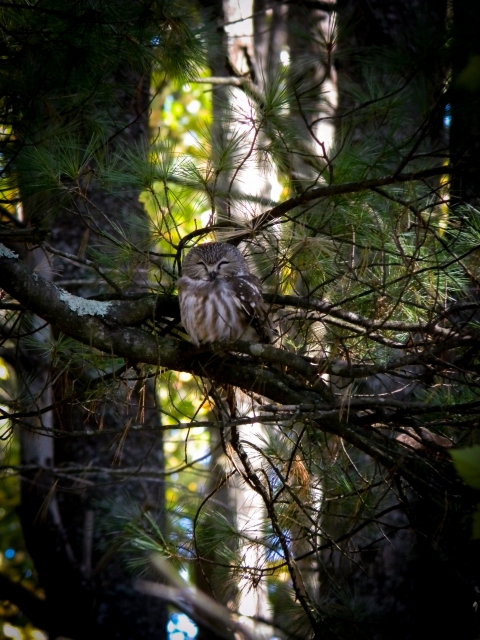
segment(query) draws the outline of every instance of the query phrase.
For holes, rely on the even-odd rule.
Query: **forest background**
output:
[[[232,1],[0,1],[0,294],[0,402],[2,449],[0,528],[0,634],[7,638],[137,639],[240,638],[479,638],[479,378],[480,2],[453,0]],[[235,244],[261,279],[275,333],[273,345],[217,344],[195,349],[181,328],[175,287],[185,252],[197,243],[214,239]]]

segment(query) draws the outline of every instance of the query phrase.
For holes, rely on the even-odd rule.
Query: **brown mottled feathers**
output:
[[[183,274],[178,283],[178,289],[182,324],[192,340],[197,345],[218,341],[227,341],[242,340],[256,342],[271,342],[270,326],[266,307],[262,295],[260,280],[250,273],[246,261],[236,248],[226,243],[207,243],[193,248],[187,255],[183,263]]]

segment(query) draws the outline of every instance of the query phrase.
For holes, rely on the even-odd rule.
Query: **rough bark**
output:
[[[133,424],[160,426],[153,379],[135,382],[115,380],[105,387],[106,397],[85,405],[77,397],[95,394],[88,379],[92,372],[75,370],[58,371],[48,356],[38,357],[25,353],[25,372],[34,371],[34,383],[24,373],[25,385],[31,398],[30,410],[42,410],[50,405],[56,408],[28,421],[29,429],[22,428],[23,464],[38,464],[39,472],[26,472],[22,487],[21,520],[26,543],[45,591],[50,614],[46,628],[52,638],[63,636],[78,639],[107,637],[127,640],[166,637],[166,609],[157,599],[140,593],[134,586],[135,574],[129,569],[114,534],[121,535],[121,518],[135,518],[146,512],[154,512],[161,527],[164,519],[163,482],[149,482],[135,476],[145,466],[163,470],[162,430],[140,432],[130,429]],[[92,180],[78,199],[73,198],[57,214],[49,236],[50,264],[48,279],[55,291],[55,282],[66,282],[69,290],[88,298],[105,289],[100,280],[92,279],[90,270],[80,262],[92,247],[97,250],[106,245],[102,232],[122,238],[115,225],[125,230],[131,242],[141,245],[143,240],[137,220],[146,216],[138,203],[138,190],[123,191],[120,198],[108,193]],[[106,155],[121,154],[136,146],[146,145],[148,133],[149,78],[131,70],[120,69],[110,82],[118,87],[114,102],[105,113],[112,136]],[[70,466],[87,469],[90,464],[105,469],[93,482],[78,478],[66,481],[48,471],[54,465],[58,468]],[[51,205],[47,196],[25,197],[24,213],[30,224],[43,223]],[[73,432],[103,429],[120,429],[122,436],[101,435],[94,440],[68,436]],[[126,467],[131,470],[128,478],[116,482],[109,474],[109,468]],[[48,132],[50,115],[39,102],[36,121]],[[58,330],[53,328],[53,337],[58,338]],[[62,253],[74,258],[64,260]],[[131,292],[136,290],[132,281]]]

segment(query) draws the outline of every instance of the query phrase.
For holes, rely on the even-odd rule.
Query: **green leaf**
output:
[[[466,484],[480,490],[480,445],[476,445],[472,447],[450,451],[456,470],[458,474]],[[478,533],[480,534],[480,514],[478,514],[478,525],[479,529]]]
[[[472,92],[480,90],[480,55],[472,55],[467,64],[458,75],[456,82],[457,86]]]
[[[480,539],[480,503],[479,503],[476,510],[473,515],[472,522],[472,539],[476,540]]]

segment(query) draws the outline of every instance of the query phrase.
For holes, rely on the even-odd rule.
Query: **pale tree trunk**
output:
[[[235,508],[228,478],[228,467],[221,445],[220,431],[212,430],[210,434],[210,449],[213,453],[210,459],[208,478],[204,491],[215,503],[215,511],[219,513],[234,525],[235,517]],[[199,557],[194,567],[194,579],[196,586],[222,604],[231,606],[235,600],[237,592],[237,586],[231,583],[225,588],[228,573],[220,567],[215,567],[216,554],[209,549],[204,549],[197,539],[196,546]],[[208,17],[215,27],[213,40],[208,49],[207,62],[211,76],[215,78],[226,78],[229,74],[227,67],[228,45],[227,35],[224,28],[225,16],[223,0],[202,0],[201,3]],[[212,123],[211,127],[212,149],[212,163],[218,164],[217,150],[225,146],[229,128],[225,124],[229,106],[229,89],[220,83],[212,87]],[[212,200],[208,224],[221,224],[226,212],[226,198],[221,196],[216,196]],[[219,629],[217,637],[215,630],[218,621],[212,618],[208,620],[210,627],[199,626],[197,640],[213,640],[225,637],[225,629]],[[215,180],[216,191],[226,195],[230,178],[228,172],[223,171]],[[201,526],[208,527],[215,527],[215,515],[202,515]]]
[[[54,416],[52,411],[46,410],[52,405],[53,397],[49,376],[49,369],[50,361],[48,356],[37,354],[32,349],[24,348],[23,352],[24,360],[24,368],[17,367],[21,385],[28,391],[28,406],[35,411],[39,411],[38,417],[30,420],[31,429],[21,429],[20,434],[21,440],[22,462],[27,465],[31,464],[49,468],[54,463],[54,442],[51,434],[54,427]],[[50,327],[46,327],[39,317],[31,317],[32,329],[35,333],[36,338],[47,351],[51,335]],[[39,252],[37,249],[33,253],[31,262],[35,262]],[[49,274],[42,268],[42,277],[47,278]]]
[[[332,120],[337,104],[336,70],[333,61],[336,37],[336,2],[322,2],[322,9],[300,3],[291,3],[288,7],[288,45],[290,60],[288,79],[292,94],[291,117],[296,127],[300,143],[298,151],[308,152],[301,155],[291,155],[291,172],[292,184],[297,191],[301,191],[314,182],[330,182],[332,177],[331,154],[334,132],[334,126]],[[305,161],[308,155],[316,159],[314,166]]]
[[[244,622],[251,627],[259,638],[272,636],[272,631],[264,625],[255,624],[254,620],[259,618],[266,621],[271,617],[266,582],[261,575],[266,563],[265,550],[263,544],[266,513],[262,497],[237,473],[233,482],[232,495],[235,506],[236,524],[240,537],[237,551],[240,562],[238,583],[237,610]],[[233,173],[229,187],[238,193],[267,199],[271,198],[272,167],[269,174],[261,164],[261,158],[256,154],[262,134],[259,130],[257,114],[251,98],[241,88],[232,87],[230,95],[230,108],[235,117],[230,134],[243,136],[241,170]],[[256,57],[257,51],[252,14],[265,9],[262,3],[225,1],[224,6],[228,25],[226,29],[229,38],[228,57],[231,66],[237,75],[247,76],[262,89],[267,78],[266,60],[268,53],[265,46],[259,45],[260,57]],[[264,433],[261,425],[256,425],[239,430],[239,436],[249,455],[249,459],[257,472],[262,459],[255,453],[255,447],[260,447]],[[257,213],[254,208],[240,206],[231,198],[227,198],[227,216],[236,219],[247,220]],[[242,393],[236,392],[236,408],[240,415],[248,415],[250,402]],[[261,27],[260,16],[256,16],[256,27]],[[249,447],[250,442],[254,448]]]
[[[232,470],[225,466],[225,460],[218,456],[212,456],[212,472],[207,490],[210,494],[211,486],[223,486],[222,490],[214,495],[216,501],[222,500],[224,513],[233,518],[240,533],[240,542],[235,552],[241,560],[239,574],[234,587],[227,590],[213,588],[212,571],[206,563],[200,563],[201,572],[196,581],[204,590],[212,592],[225,604],[230,603],[253,629],[257,626],[247,618],[260,617],[266,621],[269,616],[265,580],[255,578],[265,563],[262,534],[265,513],[261,497],[253,491],[236,475],[224,486],[225,474]],[[236,172],[235,168],[221,173],[216,184],[219,195],[212,210],[212,222],[220,226],[224,220],[245,218],[254,214],[238,207],[233,193],[244,193],[249,196],[270,196],[268,181],[259,170],[255,147],[258,136],[254,123],[256,110],[244,90],[213,84],[213,122],[212,127],[213,161],[216,162],[216,149],[226,144],[235,136],[245,136],[239,155],[243,160],[241,170]],[[218,41],[222,46],[212,53],[209,61],[211,75],[215,78],[254,73],[252,65],[256,65],[253,43],[253,19],[243,20],[253,13],[252,2],[237,3],[225,1],[214,4],[211,10],[221,25]],[[244,411],[245,397],[236,393],[236,409]],[[257,628],[256,632],[271,637],[272,633],[262,625],[262,629]],[[201,637],[210,637],[206,631]],[[224,238],[218,233],[219,240]]]
[[[332,154],[335,133],[333,118],[337,105],[337,80],[334,62],[337,31],[336,2],[321,3],[289,3],[287,22],[289,63],[288,80],[291,93],[290,115],[298,133],[297,155],[292,154],[290,166],[292,187],[299,193],[315,184],[330,183],[334,176]],[[301,559],[295,563],[300,587],[311,602],[318,606],[320,592],[319,554],[312,552],[321,543],[319,515],[323,509],[323,479],[308,470],[308,463],[296,454],[289,464],[289,484],[299,501],[290,500],[287,512],[287,523],[290,533],[293,556]],[[304,323],[298,318],[287,319],[282,317],[280,323],[282,335],[288,336],[311,357],[325,354],[325,347],[318,339],[318,323],[311,325]],[[298,295],[309,296],[309,285],[303,279],[300,270],[295,280],[294,289]]]
[[[302,72],[287,74],[295,96],[289,105],[291,121],[298,131],[294,148],[284,152],[283,156],[290,168],[287,176],[294,187],[303,188],[318,179],[318,172],[303,160],[310,152],[320,159],[318,166],[329,164],[327,155],[331,142],[331,126],[323,126],[315,121],[322,115],[331,115],[335,103],[334,72],[329,55],[324,55],[320,65],[317,58],[326,50],[318,43],[304,47],[314,33],[326,42],[332,38],[334,14],[302,9],[275,3],[268,7],[264,1],[252,2],[224,2],[224,10],[227,33],[229,37],[228,60],[230,71],[237,79],[248,78],[260,96],[271,90],[275,83],[287,82],[280,55],[289,53],[302,58]],[[276,166],[270,163],[267,167],[260,149],[269,143],[270,128],[261,119],[261,112],[247,88],[232,87],[230,93],[230,108],[234,116],[225,135],[242,137],[237,165],[230,173],[224,215],[245,222],[259,213],[280,193]],[[266,566],[266,553],[264,545],[265,524],[268,520],[263,497],[241,475],[236,475],[234,495],[237,523],[242,541],[237,551],[241,560],[237,610],[243,616],[267,620],[271,618],[264,573]],[[264,427],[256,425],[248,428],[238,428],[238,438],[252,466],[251,472],[263,478],[262,450],[266,437]],[[294,554],[302,555],[310,543],[306,542],[312,523],[293,508],[288,526]],[[315,598],[317,591],[316,574],[308,560],[297,565],[297,580],[310,598]],[[324,90],[327,97],[317,101],[315,111],[304,112],[305,97],[302,93],[307,85],[308,92]],[[240,415],[249,415],[251,400],[241,394],[237,394],[236,406]],[[316,489],[308,493],[313,508],[320,497]],[[272,631],[262,625],[256,627],[256,633],[268,635]],[[252,197],[263,203],[263,207],[244,204]],[[257,239],[258,249],[263,253],[262,239]],[[217,239],[229,239],[220,232]],[[255,248],[249,247],[255,261]],[[241,197],[239,203],[234,194]],[[235,463],[242,468],[239,459]]]
[[[333,42],[334,28],[334,9],[325,12],[275,3],[267,7],[267,3],[257,0],[253,2],[224,2],[225,28],[228,35],[228,66],[237,79],[248,78],[260,96],[271,90],[275,83],[288,82],[293,96],[289,106],[291,123],[297,132],[294,146],[283,151],[282,169],[294,188],[300,190],[319,180],[329,179],[328,156],[332,140],[332,127],[319,118],[331,115],[335,104],[335,73],[326,43]],[[237,524],[241,538],[238,554],[241,559],[237,609],[241,616],[270,620],[271,616],[264,573],[267,565],[266,551],[263,543],[266,535],[265,524],[268,520],[263,496],[246,480],[249,472],[263,479],[263,460],[259,452],[263,449],[267,434],[264,427],[257,424],[250,427],[238,429],[238,439],[251,465],[250,471],[235,477],[234,499]],[[242,137],[237,164],[228,177],[228,190],[224,210],[225,217],[245,222],[262,211],[281,189],[277,177],[277,167],[270,163],[267,167],[260,149],[269,143],[270,126],[261,120],[261,112],[247,88],[232,87],[230,91],[230,108],[234,116],[225,135]],[[308,510],[318,508],[321,493],[315,478],[307,480],[308,504],[305,511],[292,505],[287,524],[293,554],[300,556],[311,549],[312,541],[317,537],[316,526],[306,515]],[[304,596],[314,601],[318,594],[317,571],[309,558],[296,565],[296,579]],[[251,410],[251,399],[237,393],[236,404],[239,415],[248,415]],[[287,64],[289,49],[291,58],[300,58],[300,68],[292,66],[287,73],[282,67],[281,52],[283,64]],[[266,626],[251,624],[257,634],[268,637],[273,631]],[[265,249],[261,239],[256,239],[249,247],[254,261],[256,243],[261,254]],[[264,206],[244,205],[252,197]],[[311,93],[320,96],[312,109]],[[313,164],[305,161],[311,153],[317,158]],[[242,470],[241,460],[236,459],[235,465]],[[324,175],[319,178],[319,166],[324,168]],[[218,234],[218,239],[228,239],[228,235]],[[241,197],[239,203],[234,194]]]

